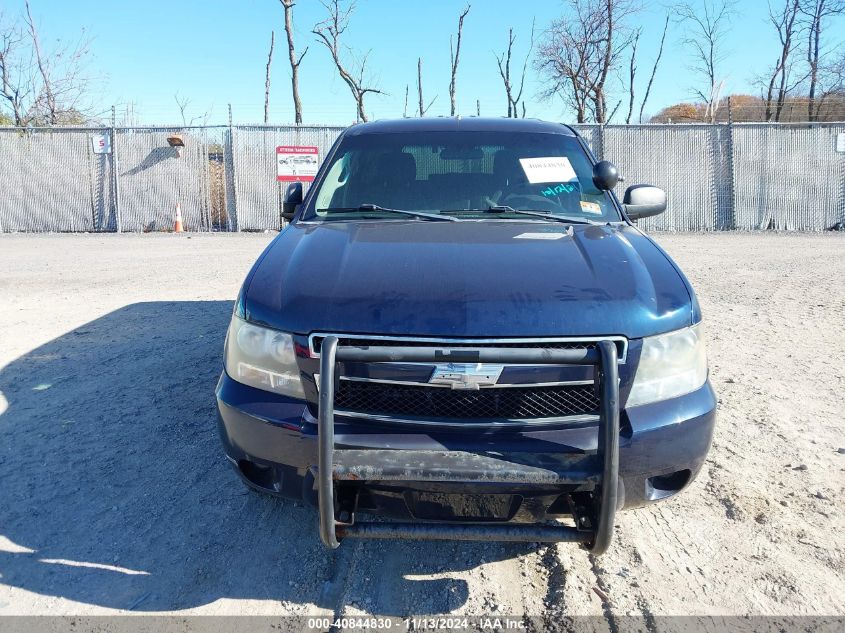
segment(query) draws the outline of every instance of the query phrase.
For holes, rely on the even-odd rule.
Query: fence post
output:
[[[228,150],[230,154],[228,162],[224,159],[224,164],[228,163],[231,167],[232,172],[231,176],[232,188],[232,206],[234,229],[235,232],[240,232],[239,215],[237,191],[238,187],[237,172],[235,161],[235,132],[233,124],[232,106],[228,103],[229,144],[228,142]],[[224,145],[224,152],[227,150]]]
[[[112,106],[112,126],[110,132],[111,136],[112,154],[112,167],[113,189],[115,216],[115,227],[116,233],[122,233],[122,223],[121,212],[119,174],[117,150],[116,120],[115,106]]]
[[[733,129],[732,106],[731,96],[728,96],[728,132],[727,136],[728,146],[727,150],[728,166],[730,212],[728,215],[728,229],[736,229],[736,197],[734,167],[734,152]]]
[[[605,127],[604,123],[599,123],[599,142],[600,148],[599,160],[606,160],[605,153]]]

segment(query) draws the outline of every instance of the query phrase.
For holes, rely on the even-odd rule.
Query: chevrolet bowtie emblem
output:
[[[429,380],[429,384],[449,385],[452,389],[477,390],[484,386],[491,386],[496,385],[505,365],[466,363],[450,363],[446,365],[437,366]]]

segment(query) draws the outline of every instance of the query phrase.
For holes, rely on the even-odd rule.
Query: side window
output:
[[[333,201],[336,192],[346,184],[348,178],[349,170],[347,167],[349,162],[349,153],[345,153],[342,157],[335,161],[327,173],[322,185],[316,201],[316,209],[325,209],[333,206]]]

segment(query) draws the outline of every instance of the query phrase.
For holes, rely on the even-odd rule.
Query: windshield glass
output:
[[[447,132],[418,132],[354,135],[343,139],[311,199],[303,219],[359,219],[371,218],[404,219],[389,209],[424,212],[467,218],[517,218],[528,221],[542,219],[514,213],[508,210],[526,210],[595,222],[619,221],[620,217],[607,194],[597,189],[592,180],[592,164],[576,137],[548,133],[451,131]]]

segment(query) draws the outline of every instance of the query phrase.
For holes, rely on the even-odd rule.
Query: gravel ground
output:
[[[701,474],[688,491],[673,500],[618,516],[617,537],[610,553],[595,560],[573,546],[348,542],[332,554],[320,546],[314,509],[247,492],[224,461],[216,433],[212,392],[220,367],[222,339],[239,283],[271,235],[0,235],[0,572],[0,614],[91,614],[129,611],[217,614],[497,614],[543,616],[551,629],[565,616],[591,614],[610,620],[627,613],[644,617],[650,631],[657,628],[652,615],[845,615],[845,523],[842,510],[845,464],[842,412],[845,387],[845,235],[659,235],[696,287],[705,314],[713,383],[719,395],[719,421],[713,448]]]

